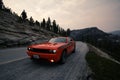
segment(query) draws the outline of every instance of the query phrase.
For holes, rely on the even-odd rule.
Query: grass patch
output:
[[[99,56],[93,52],[88,52],[90,53],[87,53],[86,57],[87,63],[88,61],[89,66],[92,70],[94,74],[93,75],[93,79],[96,80],[120,80],[120,65],[112,61],[105,58]]]

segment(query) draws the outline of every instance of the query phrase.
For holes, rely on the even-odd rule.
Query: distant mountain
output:
[[[120,51],[120,36],[115,35],[108,33],[105,32],[101,30],[96,27],[93,27],[89,28],[82,29],[76,30],[72,30],[70,34],[71,37],[78,41],[82,41],[88,43],[89,43],[105,51],[110,55],[115,58],[115,59],[120,61],[120,53],[119,55]]]
[[[39,42],[50,38],[54,36],[58,36],[58,35],[54,33],[44,29],[39,26],[35,25],[34,26],[30,26],[28,21],[21,23],[18,22],[18,21],[20,17],[18,16],[14,13],[9,12],[1,10],[0,11],[0,48],[11,47],[19,46],[23,45],[27,45],[33,43]]]
[[[120,36],[120,30],[115,30],[117,31],[109,32],[112,34]]]
[[[74,38],[76,40],[80,40],[89,38],[92,39],[99,39],[109,35],[109,34],[106,33],[96,27],[92,27],[83,29],[76,30],[72,30],[70,34],[70,36]]]

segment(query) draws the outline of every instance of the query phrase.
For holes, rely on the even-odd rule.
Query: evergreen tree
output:
[[[45,30],[46,26],[46,22],[44,17],[43,20],[41,23],[41,28],[42,26]]]
[[[66,36],[67,33],[66,32],[62,27],[61,30],[60,35],[65,36]]]
[[[59,33],[61,36],[62,34],[62,28],[60,26]]]
[[[62,34],[60,33],[61,31],[60,30],[60,26],[58,26],[58,34]]]
[[[49,30],[50,32],[51,28],[51,22],[50,17],[48,17],[47,26],[46,25],[47,30]]]
[[[56,30],[57,24],[56,26],[56,22],[57,21],[53,20],[53,32],[56,33],[57,32]]]
[[[0,10],[4,9],[3,8],[3,2],[4,1],[0,0]]]
[[[31,15],[29,23],[31,26],[34,26],[34,21]]]
[[[56,27],[55,33],[57,33],[58,35],[59,30],[58,32],[59,26],[58,24]]]
[[[23,20],[24,22],[27,18],[27,14],[24,9],[22,13],[21,12],[21,17]]]
[[[40,21],[39,23],[36,19],[35,24],[38,26],[40,26]]]
[[[67,32],[67,36],[70,36],[70,29],[68,27],[66,34]]]

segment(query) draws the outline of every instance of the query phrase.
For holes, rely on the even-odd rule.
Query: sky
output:
[[[41,22],[43,19],[44,17],[47,21],[48,17],[50,17],[52,21],[55,20],[56,20],[56,23],[60,25],[59,26],[65,29],[65,30],[69,28],[72,30],[77,29],[81,29],[89,27],[97,27],[102,30],[106,32],[110,32],[116,30],[120,30],[120,0],[3,0],[5,6],[10,8],[19,15],[20,15],[23,10],[25,10],[27,13],[28,18],[32,17],[31,16],[35,19],[33,20],[37,20]]]

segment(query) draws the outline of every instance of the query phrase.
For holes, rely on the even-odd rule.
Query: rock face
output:
[[[18,22],[19,18],[20,17],[15,14],[8,12],[7,12],[0,10],[0,48],[11,47],[17,46],[26,45],[36,42],[40,42],[41,41],[46,40],[54,36],[58,36],[58,35],[54,33],[41,28],[42,27],[36,26],[38,25],[30,26],[28,22],[28,21],[22,23]]]

